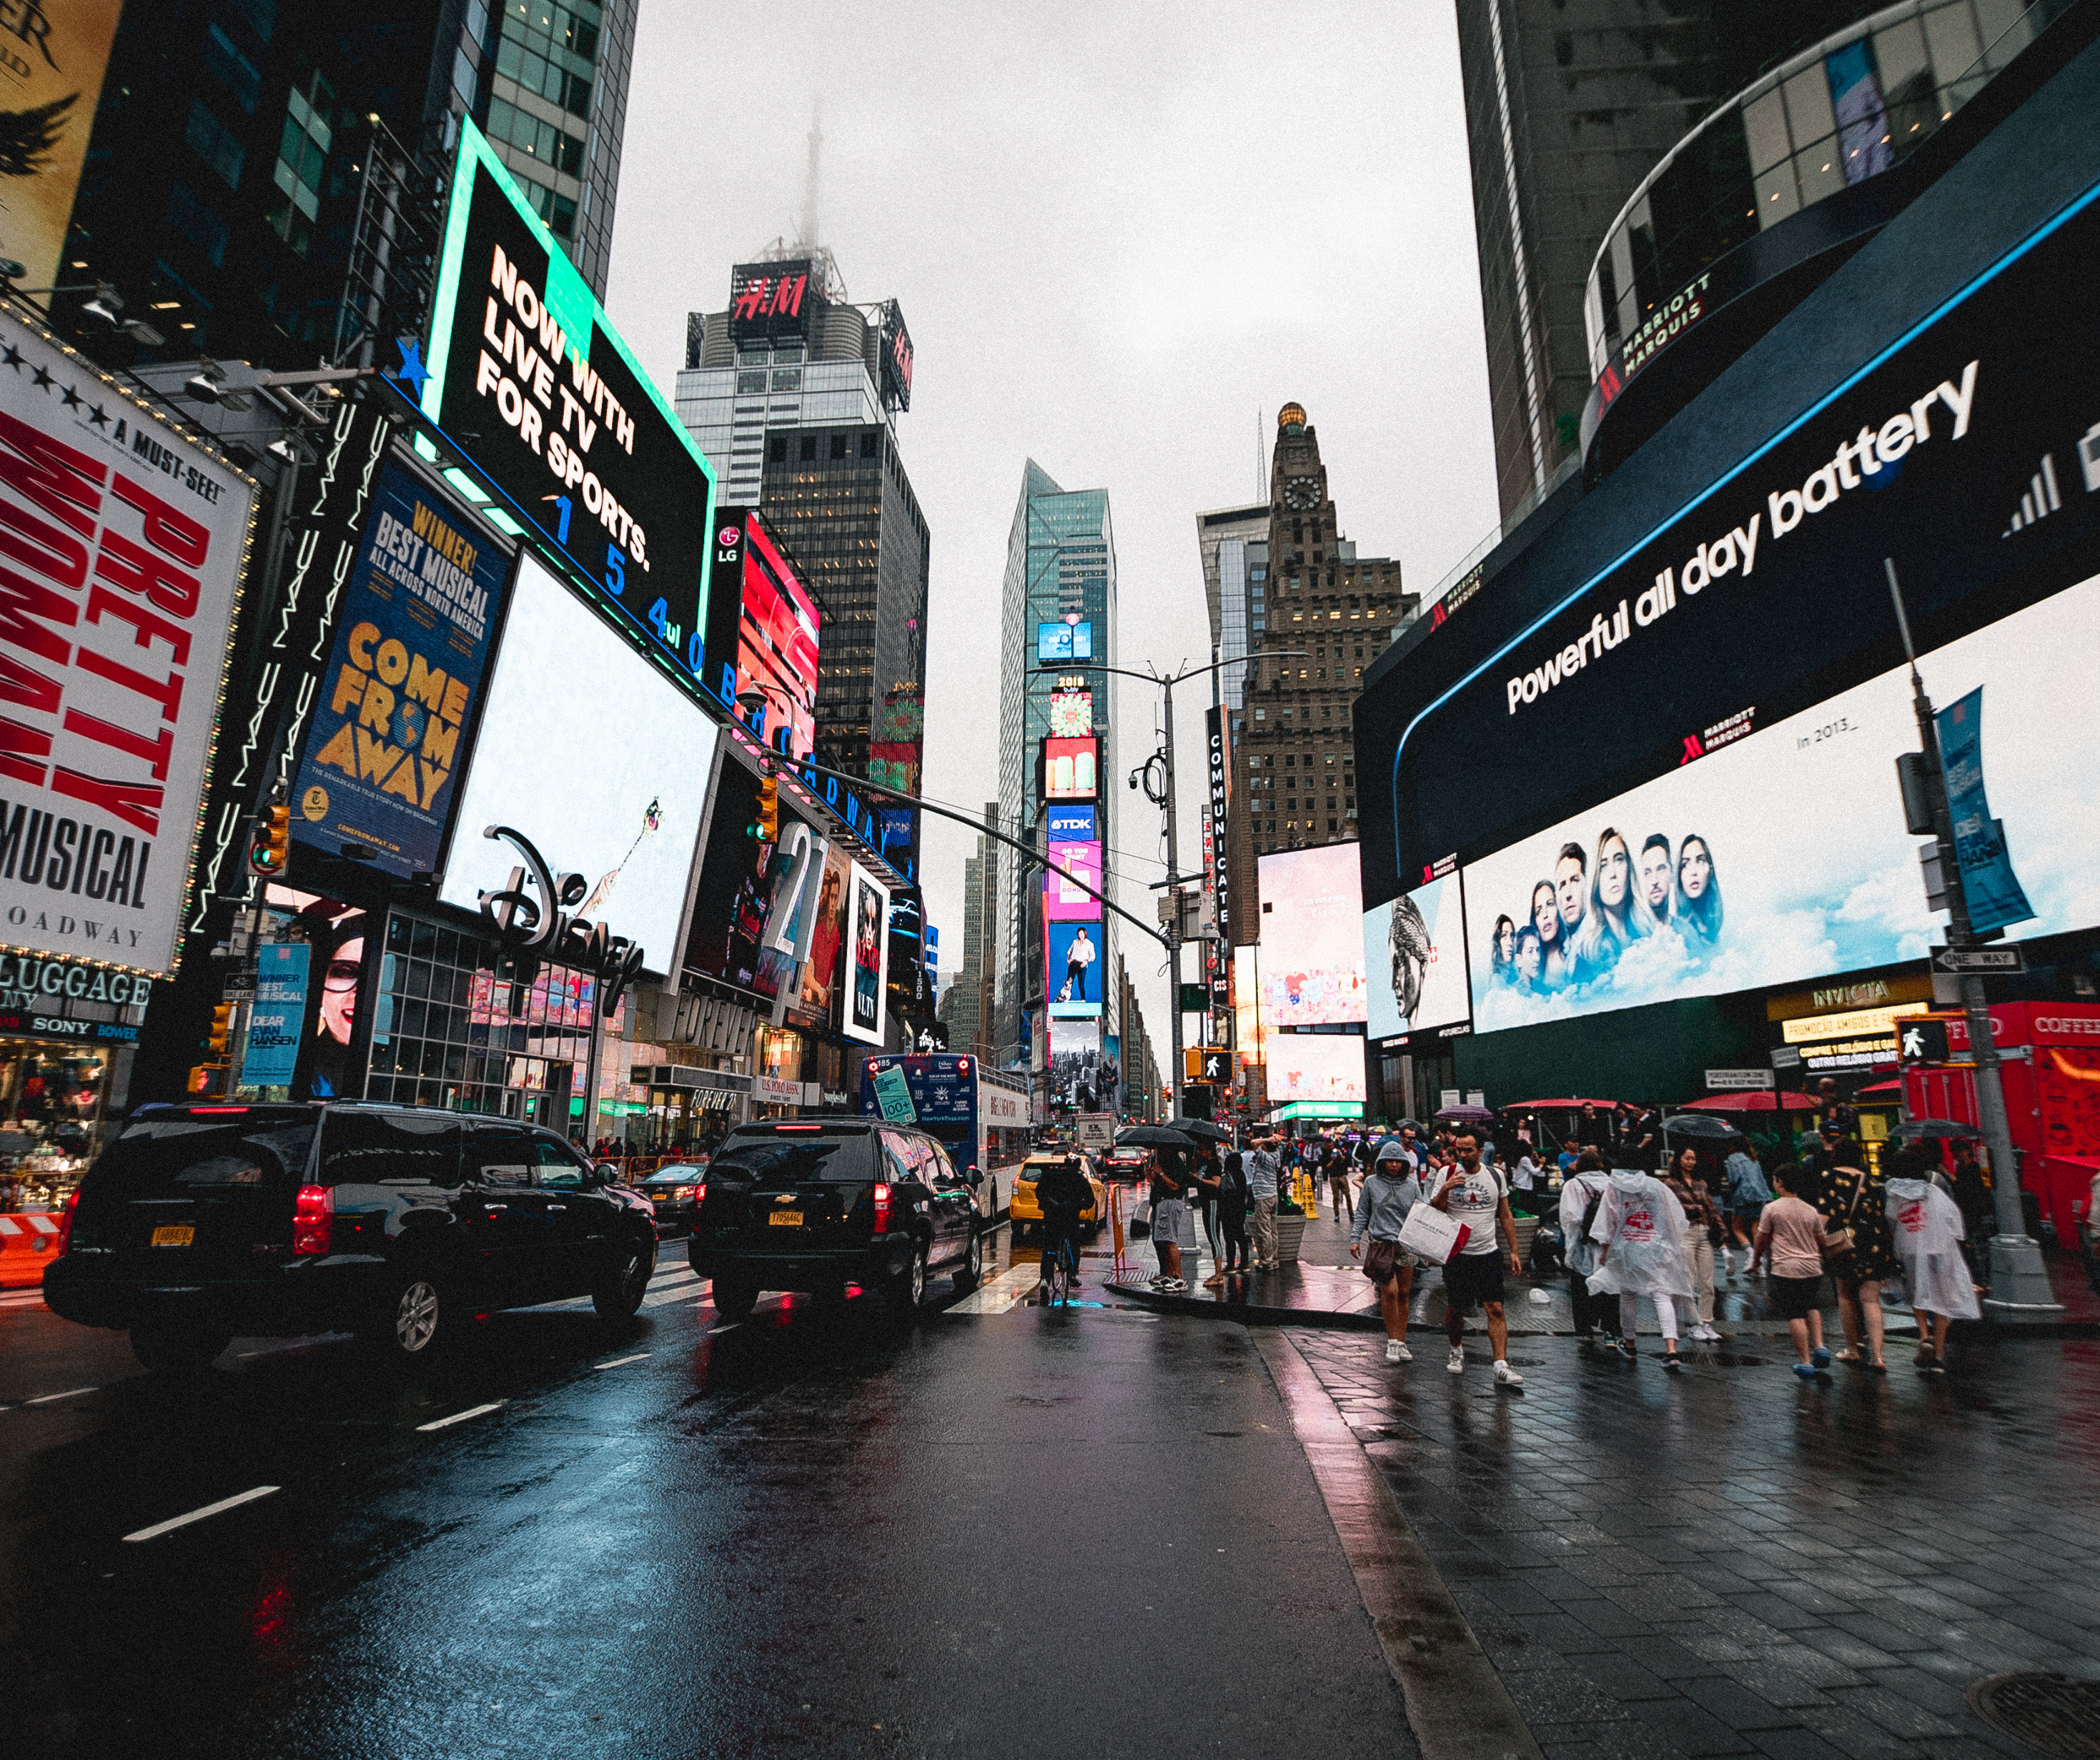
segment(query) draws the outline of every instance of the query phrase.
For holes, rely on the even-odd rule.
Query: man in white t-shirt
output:
[[[1480,1135],[1470,1128],[1459,1131],[1452,1142],[1458,1164],[1447,1173],[1430,1202],[1467,1226],[1468,1232],[1462,1247],[1444,1266],[1449,1372],[1462,1375],[1465,1366],[1463,1344],[1465,1313],[1476,1304],[1485,1313],[1493,1357],[1493,1379],[1498,1387],[1521,1387],[1523,1378],[1507,1364],[1503,1273],[1505,1261],[1510,1275],[1522,1274],[1506,1185],[1499,1172],[1482,1164]],[[1504,1239],[1509,1243],[1506,1254],[1499,1243]]]

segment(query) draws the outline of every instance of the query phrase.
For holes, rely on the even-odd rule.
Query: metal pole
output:
[[[1957,979],[1974,1065],[1974,1081],[1979,1121],[1992,1177],[1996,1226],[1989,1250],[1991,1295],[1983,1305],[2005,1318],[2062,1311],[2049,1284],[2038,1242],[2027,1235],[2018,1158],[2011,1140],[2001,1066],[1981,976],[1962,973]],[[1903,598],[1892,559],[1885,558],[1885,570],[1911,673],[1916,714],[1950,917],[1947,944],[1951,949],[1980,945],[1971,926],[1952,832],[1935,717],[1919,671]]]
[[[1185,1116],[1183,1020],[1181,1010],[1180,889],[1177,885],[1169,894],[1173,904],[1167,938],[1169,958],[1172,1116]],[[1178,880],[1181,872],[1178,859],[1178,828],[1175,777],[1175,746],[1171,681],[1162,689],[1164,706],[1165,807],[1168,874]]]

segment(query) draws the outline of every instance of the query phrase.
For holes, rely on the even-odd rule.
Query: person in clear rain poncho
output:
[[[1971,1272],[1961,1249],[1966,1233],[1961,1212],[1951,1195],[1929,1180],[1939,1157],[1930,1145],[1909,1146],[1899,1152],[1887,1190],[1886,1210],[1896,1256],[1901,1265],[1921,1335],[1916,1366],[1926,1374],[1943,1373],[1952,1318],[1977,1319],[1981,1316]]]
[[[1639,1170],[1613,1169],[1590,1233],[1599,1247],[1600,1265],[1587,1281],[1593,1294],[1617,1294],[1621,1309],[1620,1351],[1630,1360],[1637,1355],[1635,1340],[1638,1300],[1646,1296],[1654,1306],[1664,1338],[1665,1368],[1678,1370],[1678,1300],[1691,1300],[1693,1292],[1686,1250],[1687,1218],[1677,1200],[1658,1178]]]

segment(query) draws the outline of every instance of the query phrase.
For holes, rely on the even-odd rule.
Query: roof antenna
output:
[[[806,249],[814,249],[819,243],[819,210],[822,134],[821,118],[821,94],[813,100],[812,124],[808,136],[808,154],[801,220],[800,244]]]

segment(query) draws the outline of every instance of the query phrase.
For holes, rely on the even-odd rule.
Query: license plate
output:
[[[774,1225],[801,1226],[803,1223],[805,1215],[800,1211],[778,1210],[771,1213],[770,1221]]]
[[[161,1225],[153,1229],[150,1243],[154,1247],[188,1247],[192,1243],[195,1230],[193,1225]]]

